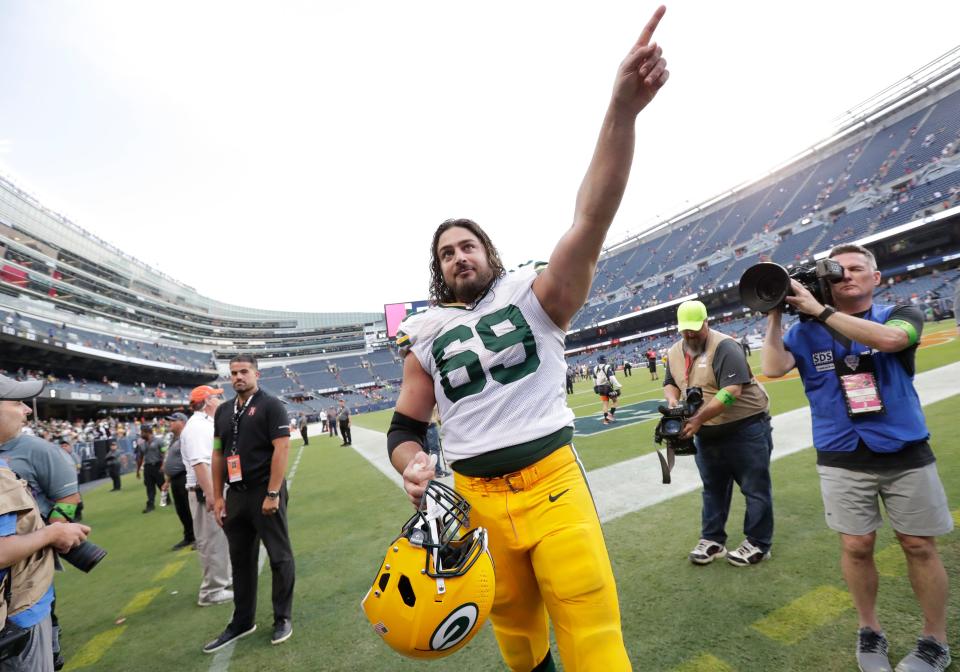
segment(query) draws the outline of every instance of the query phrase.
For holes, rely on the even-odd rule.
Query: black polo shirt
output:
[[[242,483],[246,485],[259,485],[269,481],[274,448],[272,443],[274,439],[290,436],[289,420],[286,409],[282,401],[258,389],[237,419],[238,439],[235,446],[233,438],[234,414],[237,407],[237,398],[230,399],[218,407],[214,419],[215,446],[220,446],[224,457],[239,453],[242,473]],[[224,467],[224,479],[228,481]]]

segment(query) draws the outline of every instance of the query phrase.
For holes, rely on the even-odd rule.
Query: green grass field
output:
[[[687,494],[607,523],[605,532],[618,583],[625,640],[636,670],[732,671],[852,669],[856,618],[839,573],[837,538],[824,524],[813,452],[808,449],[773,463],[777,531],[772,561],[745,570],[722,563],[696,568],[685,560],[699,533],[699,493]],[[339,440],[316,436],[304,450],[291,489],[289,516],[297,567],[293,639],[278,648],[268,644],[271,621],[269,565],[261,576],[257,633],[239,642],[228,665],[231,670],[436,670],[479,671],[504,670],[489,625],[462,652],[431,664],[405,660],[394,654],[371,631],[359,607],[389,542],[411,511],[401,491],[352,450],[339,447]],[[210,670],[214,658],[199,652],[203,644],[220,632],[230,616],[231,605],[199,609],[195,604],[200,572],[195,553],[168,550],[178,538],[178,523],[172,506],[143,516],[143,485],[128,475],[119,494],[100,487],[86,494],[85,521],[93,527],[92,540],[109,550],[109,556],[88,576],[70,567],[57,577],[58,606],[69,670]],[[881,578],[880,613],[891,641],[891,659],[897,659],[910,647],[921,622],[891,530],[885,528],[878,543]],[[960,511],[960,441],[955,437],[960,395],[926,408],[940,472],[953,508]],[[652,420],[577,441],[578,449],[588,470],[652,451]],[[797,380],[768,383],[775,413],[806,404]],[[639,367],[625,382],[624,403],[658,397],[659,384]],[[918,353],[919,370],[928,370],[960,359],[960,343],[956,339]],[[960,581],[960,532],[942,538],[939,545],[956,591]],[[579,416],[599,412],[588,383],[581,383],[569,402]],[[384,431],[390,412],[355,417],[357,425]],[[738,543],[743,498],[735,497],[729,528],[732,543]],[[960,602],[950,600],[951,643],[959,650]],[[926,330],[929,335],[951,328],[946,324]],[[294,441],[290,461],[300,452],[300,441]]]

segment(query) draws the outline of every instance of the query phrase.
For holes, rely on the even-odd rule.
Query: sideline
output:
[[[678,458],[672,473],[672,485],[661,484],[661,470],[656,453],[648,454],[593,470],[586,474],[602,522],[606,523],[639,510],[699,489],[701,483],[694,459]],[[809,407],[804,407],[773,416],[774,451],[771,459],[775,460],[812,446],[812,431]],[[924,406],[940,401],[960,393],[956,382],[960,377],[960,361],[915,375],[915,385]],[[402,488],[402,479],[387,459],[385,434],[377,431],[353,426],[354,449],[397,486]]]

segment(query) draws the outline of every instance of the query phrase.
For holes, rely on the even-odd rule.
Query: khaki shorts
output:
[[[867,535],[879,529],[883,523],[880,508],[880,500],[895,531],[912,536],[933,537],[945,534],[953,530],[953,521],[935,462],[923,467],[905,470],[862,471],[818,465],[826,522],[831,529],[847,535]]]

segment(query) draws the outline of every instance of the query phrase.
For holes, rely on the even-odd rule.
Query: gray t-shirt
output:
[[[186,470],[181,454],[180,439],[175,437],[169,446],[164,463],[164,471],[168,477],[173,478],[185,474]]]
[[[163,460],[163,442],[159,437],[155,437],[148,441],[141,439],[137,445],[136,452],[138,456],[142,456],[143,460],[143,464],[147,465],[154,464],[160,464]]]
[[[0,446],[0,455],[17,475],[28,483],[42,515],[48,516],[56,501],[78,493],[78,481],[76,471],[66,459],[60,448],[35,436],[21,434]]]
[[[344,421],[349,420],[350,414],[349,408],[344,405],[343,407],[339,407],[337,411],[337,417],[339,421]]]

